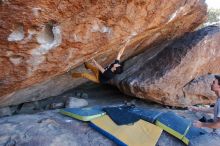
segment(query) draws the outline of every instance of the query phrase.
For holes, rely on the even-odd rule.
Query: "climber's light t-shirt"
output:
[[[219,118],[220,120],[220,97],[218,97],[214,107],[214,122],[216,122]],[[220,128],[216,129],[213,130],[213,131],[218,134],[220,134]]]

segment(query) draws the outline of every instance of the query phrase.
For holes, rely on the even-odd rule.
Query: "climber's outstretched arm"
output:
[[[120,50],[118,54],[116,59],[119,60],[120,60],[123,53],[126,47],[127,47],[128,42],[128,40],[125,44]]]
[[[102,66],[93,59],[92,60],[92,61],[99,70],[103,73],[105,70]]]

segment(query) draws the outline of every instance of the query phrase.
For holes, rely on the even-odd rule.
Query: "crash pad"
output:
[[[122,125],[120,126],[114,123],[108,115],[103,115],[105,116],[102,116],[92,120],[91,121],[89,125],[107,137],[115,142],[119,145],[141,146],[155,146],[162,132],[162,129],[158,127],[157,126],[143,120],[139,120],[133,124],[129,125]]]
[[[136,114],[129,112],[134,108],[130,106],[118,106],[116,107],[109,107],[103,108],[103,109],[110,118],[118,125],[124,125],[131,124],[138,121],[139,119],[140,121],[140,117]]]
[[[82,121],[89,121],[93,119],[101,116],[105,114],[104,110],[103,112],[102,109],[99,107],[89,107],[87,108],[68,108],[62,109],[61,108],[60,113],[71,117]]]
[[[207,133],[206,131],[200,128],[197,128],[193,126],[191,121],[184,118],[175,114],[176,113],[171,112],[167,112],[162,114],[157,118],[156,123],[156,125],[160,127],[167,132],[181,140],[186,144],[188,145],[190,140],[194,138],[204,134]]]
[[[155,123],[156,119],[163,113],[156,110],[150,110],[146,108],[137,107],[133,106],[126,106],[122,105],[124,106],[110,107],[103,108],[103,109],[109,116],[117,125],[124,125],[136,122],[137,121],[140,119],[142,119],[146,121],[151,123]]]
[[[139,118],[140,118],[151,123],[155,123],[157,118],[162,114],[163,114],[163,113],[157,110],[152,110],[145,108],[136,107],[136,108],[131,109],[130,112],[139,116]]]

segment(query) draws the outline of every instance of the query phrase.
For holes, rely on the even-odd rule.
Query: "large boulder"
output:
[[[214,77],[214,75],[210,74],[209,74],[204,75],[197,77],[188,83],[183,87],[184,96],[185,96],[196,101],[195,103],[202,104],[210,104],[215,102],[217,96],[216,95],[212,90],[211,92],[211,86],[209,86],[213,83]]]
[[[137,54],[150,47],[182,35],[186,32],[192,31],[206,20],[207,7],[203,0],[196,0],[184,1],[180,0],[158,1],[150,0],[144,1],[140,0],[120,1],[113,1],[109,0],[101,1],[93,1],[71,0],[67,1],[53,0],[39,0],[35,1],[25,0],[15,0],[11,1],[7,0],[5,1],[0,1],[0,94],[0,106],[10,105],[33,100],[38,100],[61,92],[79,84],[78,80],[72,81],[69,76],[65,80],[68,78],[68,84],[56,86],[51,83],[47,83],[53,78],[79,66],[84,62],[89,60],[94,57],[103,65],[110,63],[115,57],[119,47],[125,39],[132,38],[124,55],[122,59],[126,59]],[[50,85],[41,90],[41,83]],[[19,89],[19,94],[16,93]]]
[[[189,105],[204,103],[202,104],[210,104],[215,102],[216,98],[215,94],[211,92],[210,85],[213,79],[213,76],[208,77],[207,73],[214,73],[212,74],[220,73],[220,27],[216,26],[211,26],[202,29],[195,32],[189,33],[179,39],[175,39],[172,43],[164,48],[164,46],[159,46],[161,52],[155,54],[154,49],[151,52],[147,51],[131,59],[125,63],[125,69],[124,73],[116,77],[113,82],[120,90],[126,94],[153,101],[163,104],[172,106],[185,107]],[[202,75],[207,75],[206,77]]]

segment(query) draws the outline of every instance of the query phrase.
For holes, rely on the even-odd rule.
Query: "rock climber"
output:
[[[123,71],[123,66],[120,61],[122,55],[128,43],[128,40],[125,45],[121,47],[116,59],[115,60],[114,62],[104,68],[94,59],[92,59],[92,63],[93,62],[95,66],[92,65],[88,63],[84,63],[85,68],[91,70],[93,74],[85,73],[80,73],[76,72],[72,74],[72,77],[75,78],[80,78],[78,77],[86,78],[96,83],[107,84],[109,81],[110,80],[116,76],[114,75],[121,74]]]
[[[194,107],[190,107],[190,110],[198,112],[212,113],[214,114],[214,118],[213,122],[204,122],[196,121],[194,122],[194,126],[200,128],[204,127],[213,129],[213,132],[206,134],[200,136],[194,139],[190,142],[190,146],[204,146],[211,145],[215,146],[220,145],[220,76],[215,76],[215,78],[212,84],[211,85],[211,90],[214,91],[217,97],[217,99],[214,108],[204,109],[205,108]]]

